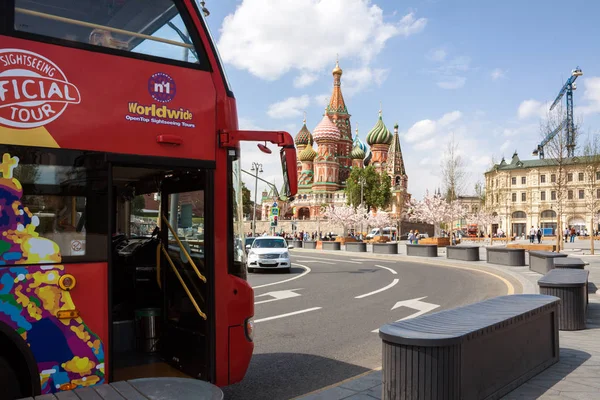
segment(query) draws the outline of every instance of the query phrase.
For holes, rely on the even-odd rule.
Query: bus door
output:
[[[205,380],[210,380],[212,361],[210,349],[214,347],[211,342],[211,326],[210,321],[214,321],[212,288],[214,283],[212,263],[210,255],[212,232],[212,214],[206,211],[210,208],[209,183],[213,172],[205,171],[187,172],[180,176],[174,176],[163,183],[161,194],[160,232],[161,240],[161,284],[164,296],[164,326],[159,348],[163,359],[179,370],[192,377]]]
[[[207,319],[212,317],[209,288],[212,284],[212,264],[206,256],[210,247],[205,245],[205,237],[210,241],[212,229],[206,204],[209,172],[203,169],[162,166],[116,165],[112,165],[112,208],[111,214],[112,250],[111,261],[112,361],[112,381],[157,376],[185,376],[208,380],[212,358],[209,354],[209,325]]]

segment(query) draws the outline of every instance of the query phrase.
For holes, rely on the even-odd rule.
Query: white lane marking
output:
[[[396,274],[398,273],[394,270],[388,267],[380,265],[373,265],[376,267],[382,268],[387,270],[391,272],[392,274]]]
[[[256,305],[290,298],[297,297],[301,296],[301,294],[296,293],[293,291],[302,290],[301,288],[295,289],[278,291],[270,292],[256,296],[254,297],[262,297],[269,296],[274,298],[266,300],[259,301],[254,303]]]
[[[297,255],[298,259],[303,259],[301,260],[307,259],[311,259],[320,260],[324,259],[330,261],[343,262],[357,264],[362,264],[363,262],[347,260],[334,259],[328,258],[322,258],[306,256],[302,255]]]
[[[358,296],[354,297],[357,299],[360,299],[379,293],[388,289],[396,285],[399,281],[399,279],[394,279],[390,284],[382,288],[372,292]]]
[[[332,265],[336,265],[336,263],[332,262],[316,260],[309,260],[299,259],[298,261],[306,263],[319,263]]]
[[[423,301],[427,296],[423,297],[398,302],[390,309],[393,310],[400,307],[407,307],[418,311],[395,322],[398,322],[409,319],[417,317],[435,309],[441,306],[432,303],[428,303]],[[380,329],[376,329],[371,332],[376,334]]]
[[[253,289],[257,289],[274,285],[284,283],[298,279],[306,275],[311,272],[311,269],[307,266],[295,263],[291,264],[305,269],[305,272],[297,276],[284,280],[270,283],[257,286],[254,286]]]
[[[301,310],[289,313],[279,315],[260,319],[253,321],[256,323],[287,317],[300,314],[318,310],[323,308],[321,307],[313,307],[315,308],[304,309],[306,310]]]

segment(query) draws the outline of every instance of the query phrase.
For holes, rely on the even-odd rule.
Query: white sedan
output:
[[[252,272],[256,269],[282,269],[289,273],[291,269],[290,257],[288,248],[293,248],[293,246],[288,246],[284,238],[273,236],[264,236],[262,237],[257,237],[253,242],[251,246],[247,245],[246,247],[249,251],[247,264],[248,272]]]

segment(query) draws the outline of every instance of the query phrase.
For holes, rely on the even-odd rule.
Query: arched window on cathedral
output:
[[[401,177],[397,176],[395,178],[395,186],[399,186],[400,184],[400,178]]]

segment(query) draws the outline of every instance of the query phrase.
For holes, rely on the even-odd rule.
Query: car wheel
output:
[[[248,270],[248,273],[254,273],[255,272],[254,268],[250,268],[250,267],[246,270]]]
[[[2,396],[7,396],[1,398],[14,399],[18,399],[23,397],[20,386],[18,376],[14,369],[10,365],[9,363],[4,357],[0,356],[0,387],[3,391]]]
[[[290,272],[291,274],[291,267],[289,267],[285,269],[284,268],[284,272],[289,274]]]

